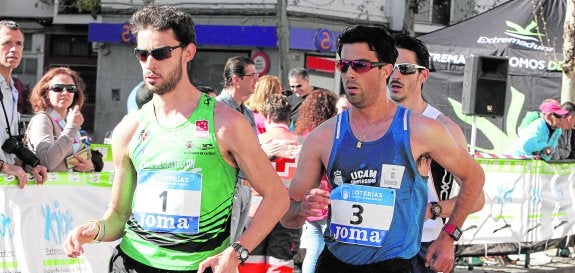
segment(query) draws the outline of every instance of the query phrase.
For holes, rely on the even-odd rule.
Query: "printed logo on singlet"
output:
[[[368,185],[366,184],[372,185],[376,183],[376,180],[378,175],[378,171],[376,170],[366,169],[368,170],[361,170],[355,171],[350,173],[351,179],[351,184],[361,184]]]
[[[339,170],[335,170],[333,173],[333,182],[337,185],[342,185],[344,182],[342,174],[343,173]]]
[[[195,138],[208,138],[209,136],[209,122],[206,120],[196,120],[195,123]]]
[[[393,217],[396,193],[394,189],[348,184],[342,184],[331,191],[331,212],[330,233],[331,237],[340,242],[345,243],[377,247],[381,247],[389,230]]]
[[[400,188],[403,175],[405,170],[405,166],[385,164],[382,164],[381,171],[382,175],[380,179],[380,187],[384,187],[398,189]]]

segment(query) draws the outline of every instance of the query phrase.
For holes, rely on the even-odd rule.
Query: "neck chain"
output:
[[[356,146],[357,148],[361,148],[367,137],[373,130],[383,118],[385,115],[385,110],[379,118],[373,123],[374,124],[367,123],[371,125],[369,129],[365,132],[362,138],[357,141]]]

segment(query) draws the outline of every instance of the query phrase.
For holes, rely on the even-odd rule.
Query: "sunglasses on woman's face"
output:
[[[139,49],[137,48],[134,49],[134,53],[139,60],[143,62],[147,60],[150,55],[155,59],[159,61],[162,60],[170,58],[172,56],[171,53],[173,50],[183,46],[185,45],[180,45],[178,46],[167,46],[154,49],[150,50]]]
[[[73,84],[52,84],[49,89],[55,92],[59,93],[64,91],[65,90],[70,93],[75,93],[77,90],[76,86]]]
[[[376,67],[380,67],[385,65],[388,63],[380,62],[372,62],[364,60],[337,60],[336,63],[336,69],[337,69],[342,73],[347,73],[347,72],[350,66],[355,72],[359,73],[363,73],[367,72]]]
[[[403,75],[407,75],[414,74],[416,73],[418,69],[426,69],[426,67],[415,64],[407,63],[403,63],[399,64],[395,64],[394,66],[394,70],[396,69]]]

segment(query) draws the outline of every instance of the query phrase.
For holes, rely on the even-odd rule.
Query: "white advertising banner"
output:
[[[108,272],[108,263],[113,248],[118,242],[85,245],[85,253],[78,258],[69,258],[62,252],[62,244],[66,236],[71,229],[92,219],[100,219],[109,203],[113,173],[104,172],[100,173],[49,173],[49,178],[45,185],[36,185],[32,183],[23,189],[19,189],[14,178],[0,175],[0,273],[103,273]],[[538,160],[477,159],[486,172],[486,180],[484,188],[486,203],[482,210],[469,216],[462,228],[464,234],[457,244],[462,247],[508,243],[516,244],[520,247],[524,244],[562,238],[573,233],[573,227],[575,220],[575,163],[555,163],[551,164]],[[104,156],[108,163],[111,157]]]
[[[112,249],[118,242],[85,245],[85,254],[77,258],[69,258],[63,253],[62,244],[71,229],[92,219],[100,219],[104,212],[109,201],[112,177],[111,173],[49,173],[49,178],[44,185],[29,184],[23,189],[18,188],[14,179],[10,177],[0,176],[0,266],[2,273],[57,273],[61,272],[74,273],[101,273],[108,272],[108,263]]]
[[[507,243],[515,243],[519,246],[524,243],[538,242],[562,238],[573,233],[573,225],[575,221],[575,210],[574,206],[575,194],[574,180],[575,164],[571,163],[549,163],[539,160],[487,159],[476,159],[485,170],[486,178],[484,189],[486,200],[484,208],[479,212],[469,215],[462,229],[463,235],[457,244],[462,245]]]

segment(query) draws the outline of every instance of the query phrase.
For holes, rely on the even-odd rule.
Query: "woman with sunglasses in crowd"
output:
[[[28,147],[37,154],[41,164],[47,167],[50,172],[76,171],[85,172],[94,171],[94,165],[89,156],[89,150],[81,140],[80,127],[84,123],[84,118],[80,111],[84,101],[84,84],[78,73],[67,67],[57,67],[49,70],[34,87],[30,99],[31,105],[36,113],[29,123],[26,134]]]

